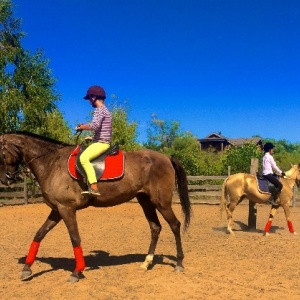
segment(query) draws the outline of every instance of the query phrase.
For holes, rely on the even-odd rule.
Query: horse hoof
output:
[[[78,282],[79,281],[79,277],[72,275],[71,275],[67,281],[67,282],[74,283]]]
[[[264,236],[269,236],[269,232],[264,232]]]
[[[148,271],[148,270],[147,266],[143,265],[140,265],[139,269],[140,271],[144,271],[144,272]]]
[[[25,270],[24,272],[23,270],[20,278],[21,280],[25,280],[31,277],[32,273],[32,271],[30,270]]]
[[[180,266],[176,266],[174,269],[174,272],[179,272],[177,273],[181,272],[184,272],[184,267]]]

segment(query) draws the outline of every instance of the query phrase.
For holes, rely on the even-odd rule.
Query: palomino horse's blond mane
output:
[[[270,193],[262,192],[258,189],[256,176],[243,173],[237,173],[226,178],[223,184],[221,199],[221,212],[226,210],[228,223],[227,225],[227,229],[230,234],[234,234],[232,228],[233,221],[232,216],[233,212],[237,205],[245,199],[261,204],[268,204],[268,200],[270,196]],[[291,233],[296,234],[290,219],[290,203],[293,196],[293,188],[295,184],[300,185],[300,164],[294,165],[287,171],[285,177],[280,179],[283,185],[282,190],[277,200],[278,206],[272,206],[269,218],[264,231],[267,236],[273,219],[279,207],[282,206],[284,210],[289,230]]]

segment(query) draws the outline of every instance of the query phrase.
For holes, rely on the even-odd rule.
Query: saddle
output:
[[[276,188],[273,183],[272,183],[263,176],[257,173],[256,175],[258,190],[263,193],[272,193]],[[272,175],[275,176],[280,180],[280,177],[278,175],[274,174]]]
[[[124,154],[122,150],[119,150],[119,146],[120,145],[116,144],[112,146],[102,154],[93,160],[91,162],[95,170],[98,181],[102,180],[115,179],[122,177],[124,173]],[[84,169],[83,169],[79,159],[80,155],[86,148],[86,146],[81,144],[76,147],[72,152],[69,157],[67,165],[68,167],[68,171],[71,177],[77,180],[86,180],[86,175]]]

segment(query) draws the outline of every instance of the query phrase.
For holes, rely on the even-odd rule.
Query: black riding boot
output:
[[[271,192],[271,197],[269,198],[268,203],[272,205],[273,206],[279,206],[276,202],[277,199],[280,192],[281,191],[277,188],[273,188],[275,189]]]

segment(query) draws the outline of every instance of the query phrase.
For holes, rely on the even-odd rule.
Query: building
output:
[[[214,132],[202,139],[198,139],[198,140],[200,144],[200,149],[202,150],[215,149],[215,151],[224,151],[225,148],[229,146],[241,146],[246,143],[252,142],[258,145],[262,148],[263,146],[262,141],[260,137],[244,138],[227,138],[221,135],[221,133],[214,133]]]

